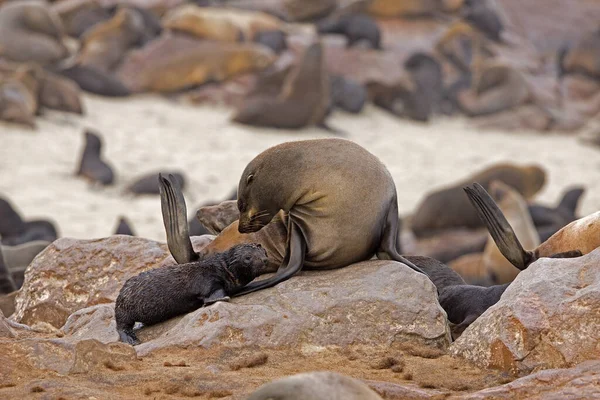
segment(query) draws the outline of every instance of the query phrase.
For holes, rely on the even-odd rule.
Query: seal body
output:
[[[327,20],[317,24],[317,31],[322,34],[326,33],[341,34],[347,38],[347,46],[350,47],[361,41],[367,41],[373,49],[381,49],[381,32],[375,20],[370,16],[362,14],[348,14],[334,20]]]
[[[298,374],[273,381],[262,386],[249,396],[247,400],[309,400],[382,400],[382,398],[365,384],[355,379],[333,372],[314,372]]]
[[[102,141],[98,135],[91,131],[85,131],[85,147],[81,158],[77,175],[84,176],[93,182],[97,182],[103,185],[108,185],[113,183],[114,179],[114,174],[112,168],[105,162],[101,158]]]
[[[158,172],[145,175],[139,178],[127,187],[127,191],[131,193],[139,195],[146,194],[150,195],[153,194],[159,194]],[[172,172],[171,173],[177,181],[181,189],[185,189],[185,178],[182,173]]]
[[[127,280],[120,291],[115,304],[115,317],[121,341],[131,344],[139,343],[133,331],[134,322],[141,322],[146,325],[158,323],[178,315],[190,312],[202,306],[223,300],[228,300],[227,295],[237,288],[245,285],[255,278],[266,263],[266,252],[259,245],[244,244],[233,247],[224,253],[215,254],[198,262],[158,268],[144,272],[137,276]]]

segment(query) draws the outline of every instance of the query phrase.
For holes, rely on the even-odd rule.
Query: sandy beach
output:
[[[61,236],[89,239],[108,236],[114,231],[119,215],[127,216],[138,236],[165,241],[158,195],[134,197],[124,193],[125,187],[141,174],[163,170],[182,170],[187,179],[186,198],[189,216],[194,214],[198,205],[206,201],[223,199],[234,188],[245,165],[262,150],[285,141],[328,137],[329,133],[319,129],[307,129],[300,131],[281,131],[247,127],[229,123],[231,109],[183,104],[155,96],[142,96],[121,100],[107,99],[85,95],[86,116],[82,117],[49,111],[37,120],[38,130],[31,130],[14,125],[0,124],[0,195],[7,196],[26,219],[42,217],[52,219],[58,224]],[[574,136],[525,132],[511,133],[475,130],[466,119],[436,119],[432,124],[419,124],[400,120],[370,105],[359,117],[337,112],[329,121],[332,126],[348,132],[348,138],[362,145],[379,157],[389,168],[397,184],[400,214],[409,214],[428,191],[461,179],[494,162],[539,163],[547,170],[549,180],[537,199],[542,203],[555,204],[566,186],[584,185],[587,190],[580,206],[580,214],[585,215],[600,209],[600,150],[581,143]],[[116,184],[107,188],[91,186],[86,180],[74,176],[83,144],[83,131],[86,127],[100,132],[104,140],[103,154],[116,171]]]

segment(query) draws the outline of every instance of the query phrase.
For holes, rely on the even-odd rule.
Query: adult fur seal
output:
[[[347,39],[347,47],[351,47],[361,41],[366,41],[374,49],[381,49],[381,32],[375,20],[370,16],[362,14],[347,14],[334,19],[328,19],[317,24],[317,29],[318,33],[323,34],[329,33],[336,34],[343,34]]]
[[[533,197],[543,186],[545,182],[545,171],[537,165],[521,166],[505,163],[501,163],[490,166],[460,182],[451,186],[429,193],[418,207],[413,216],[411,223],[412,229],[416,236],[421,237],[439,230],[461,227],[474,228],[483,226],[477,213],[470,204],[461,187],[477,181],[485,188],[489,188],[491,181],[498,180],[514,188],[527,199]]]
[[[277,214],[287,229],[284,259],[275,276],[251,284],[235,295],[244,294],[272,286],[289,278],[305,267],[313,269],[327,269],[338,268],[369,259],[376,253],[381,258],[389,258],[403,263],[418,272],[422,272],[418,267],[400,255],[398,235],[399,220],[396,188],[389,171],[374,155],[351,141],[339,139],[321,139],[284,143],[266,150],[249,163],[242,175],[238,188],[238,208],[241,212],[237,230],[240,234],[259,233],[262,229],[281,226],[269,224]],[[187,232],[187,225],[181,217],[181,207],[176,206],[177,200],[171,200],[172,206],[164,205],[163,214],[169,248],[178,262],[185,262],[199,256],[193,252]],[[286,164],[285,171],[279,167]],[[294,171],[293,175],[284,172]]]
[[[197,262],[153,269],[127,280],[120,291],[115,304],[115,317],[118,331],[121,341],[134,345],[140,343],[133,331],[134,322],[141,322],[147,325],[158,323],[178,315],[190,312],[204,305],[209,305],[215,302],[229,300],[227,296],[248,283],[259,275],[267,260],[265,250],[258,245],[244,244],[233,247],[224,253],[215,254]]]
[[[43,64],[50,64],[60,61],[68,56],[68,51],[62,42],[64,34],[60,19],[56,13],[52,11],[47,3],[42,1],[28,0],[24,1],[6,3],[0,6],[0,57],[5,57],[10,60],[22,62],[31,61]]]
[[[478,182],[464,188],[467,195],[500,251],[516,268],[523,270],[531,263],[542,257],[562,257],[566,258],[577,257],[590,252],[600,246],[600,211],[569,224],[532,251],[524,250],[514,231],[497,205],[485,189]]]
[[[423,271],[400,255],[398,236],[398,209],[396,188],[390,173],[380,160],[360,146],[350,141],[341,139],[321,139],[284,143],[267,149],[251,161],[242,174],[238,188],[238,207],[240,214],[238,229],[240,233],[257,232],[271,221],[281,210],[287,214],[288,230],[285,259],[275,276],[249,285],[237,294],[243,294],[273,286],[299,272],[303,266],[318,269],[338,268],[371,258],[375,254],[401,262],[418,272]],[[281,170],[280,165],[286,165],[286,170]]]
[[[333,372],[328,371],[324,372],[316,372],[304,373],[286,377],[273,381],[262,386],[250,395],[247,400],[351,400],[382,400],[382,398],[365,384],[355,379]]]
[[[114,174],[112,168],[101,158],[102,140],[97,134],[89,130],[85,131],[85,147],[81,157],[78,170],[77,175],[86,177],[93,182],[97,182],[103,185],[109,185],[113,183],[114,179]]]
[[[4,259],[2,250],[2,246],[0,246],[0,294],[5,294],[10,293],[18,289],[17,288],[13,280],[10,272],[6,264]]]
[[[325,65],[322,44],[317,41],[306,49],[299,63],[286,77],[281,91],[277,97],[261,95],[251,96],[237,112],[233,118],[234,122],[248,125],[261,126],[284,129],[300,129],[307,126],[316,125],[332,130],[325,125],[325,120],[331,101],[330,84]]]

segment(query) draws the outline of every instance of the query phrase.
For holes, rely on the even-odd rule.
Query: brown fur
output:
[[[368,12],[374,15],[382,17],[431,17],[443,12],[456,12],[462,5],[464,0],[373,0],[368,7]]]
[[[485,59],[492,55],[491,49],[489,49],[483,36],[472,27],[466,23],[462,22],[456,22],[450,26],[438,40],[435,46],[436,51],[462,72],[471,72]]]
[[[498,180],[514,188],[528,200],[535,195],[543,186],[545,182],[545,172],[539,167],[534,165],[528,166],[521,166],[510,164],[495,164],[455,184],[428,194],[418,207],[412,218],[412,230],[418,236],[423,236],[427,234],[432,234],[437,230],[461,227],[475,228],[483,225],[476,212],[463,192],[462,187],[473,182],[478,182],[485,188],[489,188],[490,183],[494,180]]]
[[[540,239],[528,209],[527,203],[519,193],[509,186],[499,181],[493,181],[490,185],[490,192],[511,225],[520,241],[527,248],[534,248],[540,244]],[[483,256],[483,265],[487,273],[492,279],[495,284],[500,284],[509,283],[513,281],[520,271],[509,262],[502,254],[491,237],[489,237]]]
[[[128,88],[135,92],[151,91],[162,92],[169,92],[178,90],[212,81],[223,81],[233,76],[266,68],[274,61],[274,53],[263,46],[252,44],[222,43],[207,41],[199,41],[176,35],[164,35],[143,48],[130,53],[119,70],[118,75]]]
[[[144,35],[144,22],[143,18],[139,12],[133,9],[126,8],[122,8],[117,11],[114,17],[107,21],[97,24],[83,35],[81,49],[77,57],[77,62],[82,65],[91,66],[102,72],[111,72],[119,65],[128,50],[142,43]]]
[[[0,56],[10,60],[20,62],[31,61],[43,64],[50,64],[58,62],[68,56],[68,51],[62,42],[64,34],[60,19],[56,13],[51,10],[45,2],[32,0],[6,3],[0,6]]]
[[[306,126],[323,124],[330,104],[331,89],[328,76],[326,72],[322,46],[320,42],[316,42],[307,49],[299,63],[286,77],[281,91],[277,97],[269,96],[251,96],[234,117],[233,121],[244,124],[277,128],[298,129]]]
[[[572,222],[560,230],[539,246],[534,251],[537,257],[550,257],[555,254],[562,253],[574,250],[579,250],[583,254],[587,254],[599,247],[600,247],[600,211],[592,214]]]
[[[35,116],[39,109],[38,98],[40,69],[34,65],[24,64],[0,63],[0,120],[22,124],[31,127],[35,127]]]
[[[42,78],[39,96],[39,100],[41,105],[46,108],[79,114],[84,114],[84,109],[79,86],[74,82],[68,79],[47,71],[45,71]]]
[[[79,38],[85,31],[100,22],[106,21],[111,18],[109,11],[102,7],[97,0],[63,0],[52,5],[52,9],[59,15],[65,28],[65,32],[70,36]]]
[[[230,9],[206,7],[199,7],[194,5],[186,4],[170,11],[162,19],[163,26],[168,29],[188,33],[202,39],[209,39],[230,42],[236,42],[243,38],[250,41],[259,31],[278,30],[282,28],[282,21],[265,13]]]
[[[559,70],[561,75],[570,74],[581,74],[598,79],[600,79],[600,29],[588,34],[581,40],[573,45],[562,50],[559,56]]]

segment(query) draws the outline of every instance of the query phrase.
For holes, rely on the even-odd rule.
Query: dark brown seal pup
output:
[[[13,246],[37,240],[53,241],[57,239],[58,235],[56,228],[52,222],[45,220],[38,220],[24,221],[8,200],[0,197],[0,235],[2,244]]]
[[[300,129],[304,127],[314,125],[326,127],[324,123],[330,103],[330,87],[329,78],[326,71],[321,42],[315,42],[306,49],[298,65],[286,77],[282,90],[278,96],[251,96],[237,112],[233,118],[234,122],[249,125],[286,129]]]
[[[528,208],[531,216],[540,236],[540,240],[543,242],[550,238],[555,233],[568,224],[578,219],[576,212],[580,198],[586,190],[582,187],[575,187],[565,191],[557,206],[553,208],[538,204],[529,204]]]
[[[286,40],[286,35],[283,31],[279,30],[269,30],[265,31],[259,31],[254,35],[253,40],[256,43],[258,43],[270,48],[275,54],[279,54],[288,48]]]
[[[147,174],[141,177],[128,186],[126,190],[131,193],[139,195],[145,194],[148,195],[156,195],[160,194],[158,178],[158,173],[153,173]],[[176,172],[163,172],[163,174],[168,175],[173,175],[176,180],[177,180],[179,187],[183,190],[185,187],[186,182],[183,174]]]
[[[430,117],[438,111],[442,96],[444,86],[442,68],[441,64],[432,56],[426,53],[418,52],[409,57],[405,62],[404,67],[410,75],[415,85],[415,89],[408,98],[405,103],[403,113],[412,119],[419,121],[429,121]]]
[[[267,260],[265,250],[258,245],[244,244],[233,247],[226,252],[215,254],[197,262],[153,269],[127,280],[120,291],[115,304],[115,317],[120,340],[133,345],[140,344],[133,330],[134,322],[141,322],[146,325],[158,323],[176,316],[193,311],[202,306],[229,300],[227,296],[248,283],[260,274]]]
[[[568,258],[581,256],[590,252],[600,246],[600,211],[569,224],[532,251],[524,250],[514,231],[497,205],[485,189],[478,182],[464,188],[467,195],[500,251],[517,269],[524,270],[533,262],[542,257]]]
[[[451,330],[453,339],[457,339],[465,329],[490,307],[497,303],[509,284],[497,285],[486,287],[466,284],[462,277],[448,266],[432,258],[417,256],[404,256],[409,260],[419,266],[434,284],[438,292],[438,301],[447,314],[448,320],[452,323]]]
[[[504,26],[497,12],[491,6],[487,0],[464,0],[464,7],[462,13],[463,18],[478,29],[488,38],[497,42],[503,41],[501,35],[504,30]]]
[[[357,82],[349,78],[344,77],[340,75],[335,75],[330,78],[331,84],[331,96],[332,106],[353,114],[357,114],[361,112],[366,103],[368,95],[366,88]]]
[[[98,95],[110,97],[122,97],[129,96],[131,92],[117,77],[110,73],[105,72],[93,66],[87,65],[72,64],[72,65],[55,69],[54,72],[68,78],[77,83],[81,90]]]
[[[13,280],[10,272],[5,262],[2,250],[2,246],[0,246],[0,294],[7,294],[15,291],[17,288]]]
[[[275,380],[260,387],[247,398],[247,400],[382,400],[381,397],[364,383],[358,380],[335,372],[327,371],[320,372],[311,372],[298,374]]]
[[[114,234],[117,235],[123,235],[136,236],[133,230],[130,225],[129,221],[124,217],[120,217]]]
[[[86,177],[93,182],[97,182],[103,185],[109,185],[113,183],[114,179],[114,174],[112,168],[101,158],[102,140],[97,134],[89,130],[85,131],[85,147],[81,157],[78,170],[77,175]]]
[[[346,14],[332,20],[328,19],[317,24],[317,31],[321,34],[339,34],[344,35],[347,39],[347,47],[350,47],[362,41],[367,42],[374,49],[381,49],[381,32],[375,20],[370,16],[362,14]]]
[[[543,186],[545,182],[545,171],[537,165],[521,166],[511,164],[501,163],[490,166],[483,170],[454,185],[429,193],[417,208],[411,222],[411,227],[416,236],[421,237],[441,230],[460,227],[475,228],[483,226],[480,219],[463,192],[462,187],[473,182],[478,182],[487,189],[493,180],[498,180],[514,188],[528,200],[535,195]]]
[[[60,19],[56,13],[52,11],[47,3],[42,1],[28,0],[27,1],[9,2],[0,6],[0,57],[4,57],[10,60],[21,62],[31,61],[43,64],[50,64],[58,62],[68,56],[68,51],[62,42],[64,34]]]

